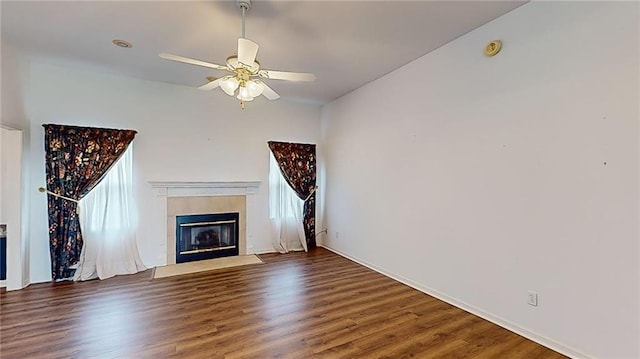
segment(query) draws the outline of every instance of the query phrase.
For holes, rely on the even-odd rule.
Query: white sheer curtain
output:
[[[133,164],[132,143],[122,156],[113,166],[99,184],[80,201],[80,213],[79,217],[84,243],[79,264],[73,280],[87,280],[95,278],[105,279],[122,274],[132,274],[146,269],[139,255],[135,234],[137,217],[133,193]]]
[[[272,153],[270,153],[269,188],[269,209],[273,234],[273,243],[276,250],[281,253],[286,253],[290,251],[298,251],[302,250],[307,251],[304,229],[302,222],[303,212],[303,201],[296,194],[283,177],[281,173],[278,165]]]

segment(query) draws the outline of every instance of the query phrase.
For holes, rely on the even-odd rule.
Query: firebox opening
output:
[[[230,256],[237,256],[239,252],[238,238],[239,232],[239,213],[233,213],[202,214],[194,215],[176,215],[176,263],[180,263],[199,260]]]

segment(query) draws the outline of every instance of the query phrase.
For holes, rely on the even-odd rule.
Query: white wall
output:
[[[327,167],[326,203],[329,234],[325,245],[348,256],[571,355],[604,358],[639,358],[639,286],[638,67],[638,3],[632,2],[531,2],[323,108],[323,145]],[[493,39],[503,40],[503,51],[493,59],[483,56],[484,44]],[[528,290],[539,293],[539,307],[526,305]]]
[[[0,93],[1,123],[8,126],[22,130],[28,130],[29,124],[26,108],[26,95],[28,84],[29,63],[26,57],[16,50],[3,39],[1,46],[0,58],[1,70],[1,89]]]
[[[139,221],[138,243],[142,259],[148,267],[156,265],[161,238],[161,229],[166,223],[157,223],[159,209],[153,207],[155,195],[148,181],[263,181],[258,193],[259,207],[256,218],[251,218],[253,231],[247,233],[247,245],[253,247],[256,252],[272,251],[268,213],[268,140],[296,141],[316,143],[320,133],[320,107],[293,103],[282,100],[271,102],[261,99],[248,104],[243,112],[238,102],[218,90],[206,92],[193,88],[160,83],[32,63],[31,70],[31,99],[29,109],[31,117],[31,135],[33,158],[31,162],[31,189],[42,185],[45,179],[42,123],[51,123],[134,129],[138,131],[134,144],[135,190],[139,208]],[[31,282],[50,281],[46,205],[46,197],[41,195],[32,197],[31,206],[32,250],[31,261],[39,265],[32,267]]]
[[[2,207],[8,211],[17,212],[10,215],[14,227],[13,234],[7,238],[8,253],[7,264],[7,290],[19,289],[29,284],[29,228],[28,223],[29,209],[28,205],[30,192],[24,191],[15,193],[29,178],[28,164],[30,156],[29,151],[29,119],[26,109],[28,97],[29,60],[17,51],[3,39],[1,44],[0,63],[1,70],[0,107],[0,127],[14,132],[3,132],[2,147],[6,153],[2,154],[3,167],[21,173],[2,174],[10,177],[2,183],[1,194]],[[18,181],[18,185],[14,184],[13,181]]]
[[[27,280],[28,272],[24,271],[26,255],[23,255],[23,250],[27,247],[22,245],[22,227],[21,223],[22,203],[21,199],[22,193],[22,131],[0,128],[0,223],[7,225],[6,267],[7,271],[6,284],[7,289],[12,290],[24,287],[23,283]]]

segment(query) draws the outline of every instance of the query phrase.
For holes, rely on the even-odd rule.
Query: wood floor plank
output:
[[[272,358],[517,358],[563,358],[563,356],[493,324],[370,270],[324,249],[318,248],[306,253],[274,254],[260,255],[265,264],[230,268],[152,280],[151,271],[99,281],[38,284],[19,291],[0,293],[0,355],[3,359],[14,358],[217,358],[225,359]]]

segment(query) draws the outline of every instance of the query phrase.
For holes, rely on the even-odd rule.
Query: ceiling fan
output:
[[[251,0],[237,0],[237,4],[242,12],[242,37],[238,39],[237,53],[228,57],[226,61],[226,66],[166,53],[159,54],[160,58],[230,72],[231,74],[213,80],[197,88],[203,90],[211,90],[219,87],[230,96],[238,95],[236,97],[240,102],[242,109],[244,109],[244,103],[252,100],[256,97],[263,95],[270,100],[277,100],[280,96],[262,80],[269,79],[292,81],[315,81],[316,77],[311,73],[304,73],[280,71],[261,69],[260,64],[256,58],[259,47],[257,43],[245,38],[245,13],[250,8]]]

